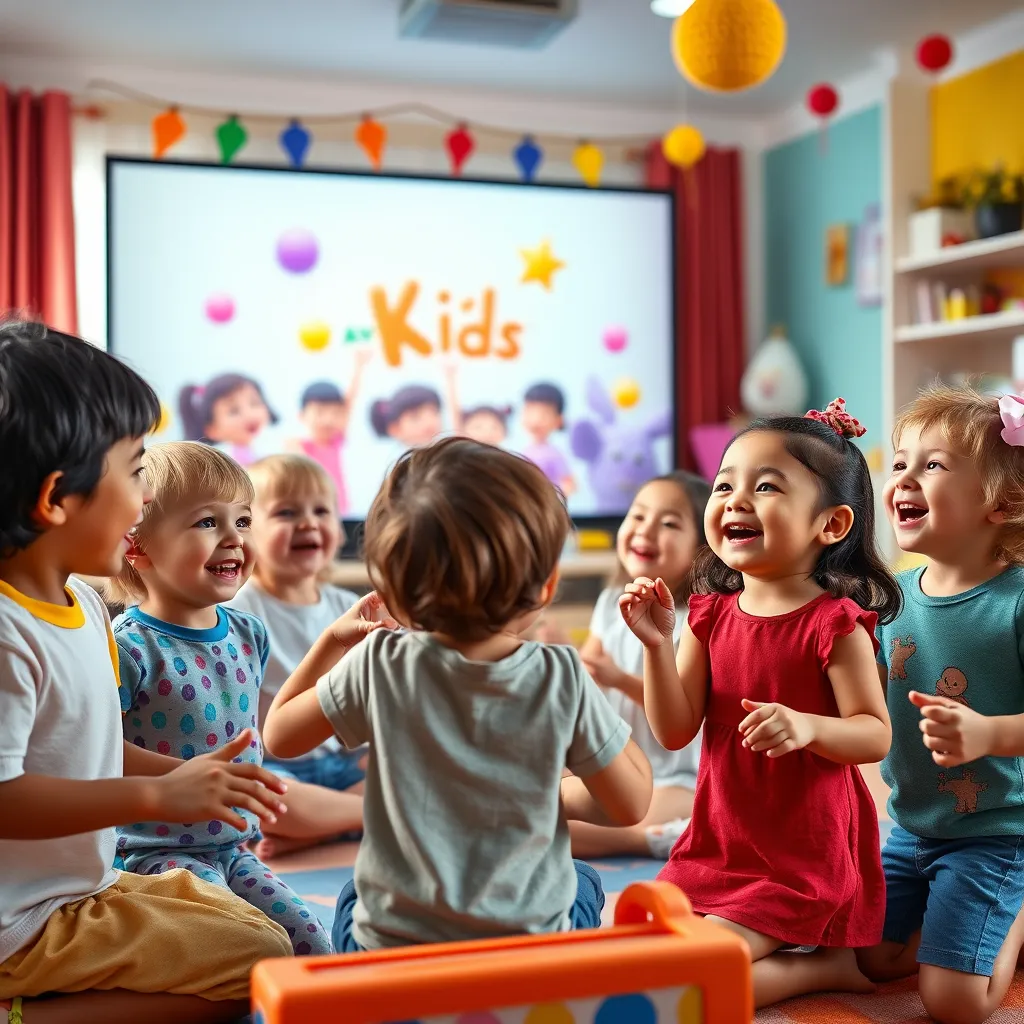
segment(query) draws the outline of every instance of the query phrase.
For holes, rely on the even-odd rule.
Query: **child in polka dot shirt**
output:
[[[269,650],[266,628],[256,616],[224,607],[252,572],[253,553],[249,537],[253,488],[243,469],[214,448],[193,442],[174,442],[148,449],[143,460],[154,498],[134,532],[121,574],[110,585],[114,597],[129,607],[114,623],[114,636],[119,652],[124,738],[140,747],[185,760],[220,748],[245,729],[256,729],[259,690]],[[221,819],[178,825],[168,822],[137,822],[118,828],[118,867],[145,876],[183,867],[203,879],[227,887],[287,930],[297,955],[330,952],[330,938],[310,909],[245,846],[259,835],[259,818],[246,808],[238,808],[246,828],[239,829]],[[251,740],[247,760],[261,764],[263,753],[259,738]]]

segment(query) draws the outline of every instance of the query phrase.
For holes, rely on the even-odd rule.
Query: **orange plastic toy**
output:
[[[674,886],[661,882],[631,884],[618,899],[614,928],[460,943],[416,946],[355,954],[262,961],[251,975],[254,1024],[290,1024],[342,1020],[349,1024],[702,1024],[750,1024],[754,1014],[749,949],[737,935],[694,915],[686,897]]]

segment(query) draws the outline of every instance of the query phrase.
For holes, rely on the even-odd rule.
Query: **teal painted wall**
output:
[[[827,130],[827,150],[823,153],[817,132],[771,150],[765,154],[766,268],[768,326],[783,323],[803,363],[809,379],[812,405],[818,409],[836,396],[846,397],[849,411],[869,430],[862,443],[866,449],[883,444],[881,367],[882,307],[862,308],[857,302],[855,285],[856,229],[869,205],[881,201],[882,161],[881,147],[882,111],[878,106],[831,124]],[[826,228],[841,222],[850,226],[848,283],[834,288],[825,284]]]

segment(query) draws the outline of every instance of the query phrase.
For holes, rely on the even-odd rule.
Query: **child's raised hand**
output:
[[[375,591],[366,595],[330,626],[331,635],[338,644],[347,649],[356,645],[368,634],[380,628],[393,629],[398,628],[398,623],[392,618],[379,594]]]
[[[588,673],[597,684],[606,689],[617,689],[624,673],[618,667],[609,655],[603,649],[593,655],[581,654],[581,659]]]
[[[675,608],[672,594],[662,579],[653,580],[640,576],[625,587],[625,592],[619,599],[619,609],[627,625],[647,648],[658,647],[667,640],[671,642],[675,626]]]
[[[153,807],[144,819],[184,823],[218,819],[239,830],[247,829],[247,824],[235,808],[249,810],[266,823],[273,824],[287,808],[275,795],[285,792],[287,787],[279,778],[259,765],[250,762],[234,763],[233,759],[242,755],[254,737],[251,730],[245,729],[218,751],[193,758],[167,774],[149,779]]]
[[[955,767],[991,754],[995,736],[995,727],[992,719],[979,714],[968,707],[946,698],[910,690],[909,701],[921,710],[920,726],[925,747],[931,752],[933,761],[941,767]]]
[[[809,716],[777,703],[764,703],[743,699],[741,703],[744,710],[750,712],[739,725],[739,730],[743,735],[742,745],[755,752],[765,752],[768,757],[776,758],[808,746],[815,738],[813,725]]]

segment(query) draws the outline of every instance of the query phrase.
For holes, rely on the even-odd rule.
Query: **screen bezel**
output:
[[[677,264],[674,237],[676,222],[676,197],[672,190],[625,186],[602,186],[595,188],[582,184],[564,182],[530,182],[472,177],[457,177],[397,171],[384,173],[342,168],[297,168],[279,165],[247,163],[226,165],[210,161],[169,159],[165,160],[108,154],[106,158],[105,190],[106,270],[106,336],[107,352],[118,354],[113,279],[113,199],[115,171],[118,165],[148,165],[179,168],[201,168],[226,173],[271,172],[281,174],[434,182],[456,187],[463,184],[548,190],[568,190],[665,196],[668,201],[668,214],[670,222],[668,264],[670,276],[669,295],[672,336],[669,340],[669,365],[672,382],[670,453],[671,468],[677,467],[679,452],[679,398],[677,344],[680,326],[680,313],[676,293]],[[615,531],[623,516],[573,515],[573,522],[577,529]],[[347,540],[343,555],[354,557],[364,519],[343,519]]]

